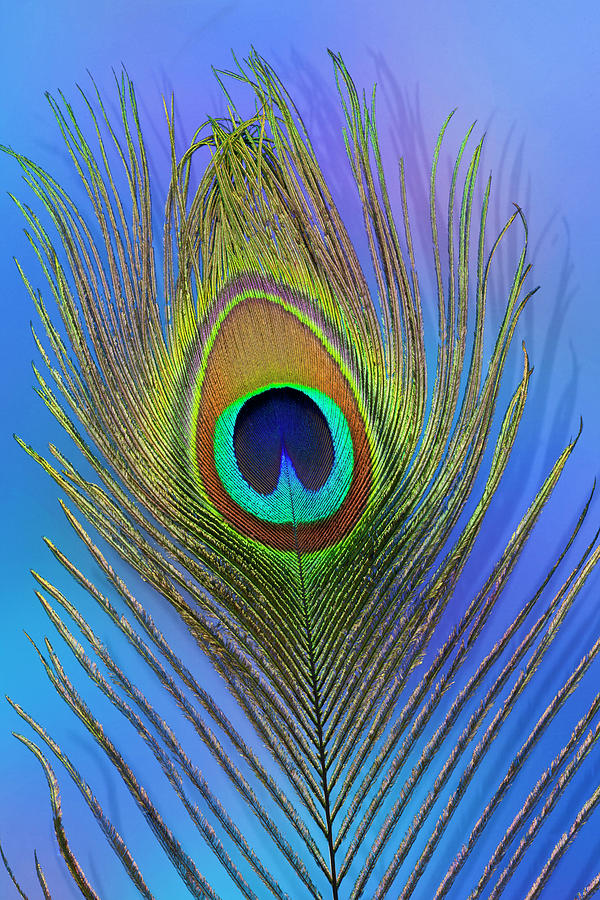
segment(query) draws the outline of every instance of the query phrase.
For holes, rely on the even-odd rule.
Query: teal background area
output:
[[[591,0],[578,3],[462,0],[410,3],[313,0],[202,2],[24,0],[1,5],[0,140],[47,167],[77,197],[77,186],[43,91],[63,92],[76,103],[76,82],[90,89],[88,69],[114,109],[113,72],[124,64],[135,83],[159,197],[168,182],[168,153],[161,97],[175,91],[178,129],[183,144],[208,113],[219,114],[225,108],[210,67],[231,67],[231,49],[242,58],[252,45],[272,63],[289,88],[312,135],[351,233],[367,263],[367,245],[343,150],[340,113],[327,46],[341,53],[355,81],[368,92],[376,80],[381,138],[391,180],[398,156],[404,154],[429,332],[437,322],[427,241],[425,186],[436,134],[448,112],[458,106],[441,167],[446,174],[450,158],[473,119],[488,134],[481,175],[494,171],[490,225],[496,229],[518,201],[527,213],[534,284],[542,284],[520,325],[505,379],[505,404],[522,371],[521,340],[525,340],[534,369],[528,405],[515,454],[443,627],[455,620],[512,531],[553,460],[584,421],[580,442],[486,633],[484,644],[490,647],[537,584],[566,538],[600,469],[600,362],[599,187],[600,13]],[[99,576],[70,530],[57,502],[58,489],[11,438],[14,431],[42,453],[51,441],[69,454],[69,443],[33,391],[31,360],[37,357],[28,323],[36,316],[11,258],[21,259],[37,288],[44,282],[23,234],[21,216],[6,192],[31,200],[14,159],[0,158],[0,232],[1,336],[2,612],[0,631],[0,686],[63,742],[130,846],[157,898],[171,900],[188,896],[108,764],[46,680],[24,629],[39,643],[48,635],[65,660],[69,658],[35,598],[31,568],[56,581],[84,611],[120,662],[143,681],[145,672],[80,591],[73,589],[41,540],[47,534],[93,578]],[[31,733],[4,701],[0,705],[0,838],[17,877],[31,897],[41,896],[32,868],[35,847],[55,898],[77,898],[55,846],[46,783],[38,763],[10,732]],[[510,745],[516,748],[600,630],[599,577],[596,573],[581,592],[548,664],[506,727],[506,742],[494,747],[473,785],[473,804],[482,803]],[[126,900],[135,893],[58,762],[65,822],[73,846],[103,899]],[[512,897],[524,895],[555,843],[600,780],[600,760],[595,749],[515,880]],[[551,880],[547,897],[572,897],[598,872],[600,820],[596,812]],[[557,718],[526,773],[540,771],[564,743],[600,681],[600,668],[595,664],[580,691]],[[160,791],[161,774],[147,750],[100,698],[94,708],[148,785]],[[184,821],[167,791],[160,808],[200,867],[226,899],[235,896],[203,844]],[[201,679],[212,676],[174,617],[139,584],[139,595]],[[520,241],[518,230],[508,240],[490,296],[490,321],[497,324],[504,296],[500,290]],[[232,815],[245,822],[242,806],[181,722],[188,747],[198,747],[204,772],[225,795]],[[441,847],[439,879],[471,826],[461,813]],[[577,549],[581,551],[600,521],[600,503],[596,499]],[[17,896],[4,870],[0,868],[0,899]],[[66,668],[85,696],[94,697],[72,661]],[[422,881],[416,897],[430,900],[438,880]],[[479,851],[492,850],[501,832],[492,830]],[[273,852],[265,846],[265,858],[278,871]],[[572,553],[563,574],[578,558]],[[451,896],[464,897],[460,884]],[[164,716],[178,714],[165,705]]]

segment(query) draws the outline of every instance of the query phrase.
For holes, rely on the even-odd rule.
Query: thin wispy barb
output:
[[[422,879],[440,871],[441,847],[490,749],[548,661],[560,628],[600,555],[596,534],[569,572],[564,569],[590,508],[592,491],[562,549],[495,644],[485,628],[576,445],[576,436],[559,455],[481,585],[466,602],[456,589],[515,447],[533,371],[524,345],[522,373],[504,410],[498,408],[502,378],[521,314],[530,299],[527,224],[517,205],[498,235],[486,234],[492,177],[477,189],[483,138],[472,147],[472,127],[459,146],[446,199],[441,197],[438,170],[450,115],[433,150],[429,206],[439,334],[435,367],[428,373],[421,295],[402,160],[399,216],[393,209],[377,134],[374,96],[361,98],[340,57],[331,53],[345,121],[343,137],[361,208],[371,260],[358,260],[299,113],[273,69],[254,52],[231,72],[217,72],[227,114],[206,121],[183,152],[178,149],[173,101],[165,106],[172,175],[163,213],[158,213],[133,87],[125,73],[116,82],[121,117],[113,121],[98,91],[82,95],[86,127],[63,96],[49,101],[87,200],[78,205],[48,173],[12,149],[41,212],[17,200],[48,285],[43,296],[20,270],[43,327],[33,333],[44,367],[34,369],[38,393],[86,462],[81,471],[53,444],[47,457],[18,439],[61,489],[63,511],[105,584],[103,591],[52,539],[45,540],[55,559],[127,641],[147,669],[149,689],[135,682],[78,605],[41,573],[34,573],[43,610],[84,673],[150,752],[212,858],[195,859],[160,813],[158,802],[90,704],[79,695],[50,639],[35,647],[44,673],[108,758],[191,897],[219,897],[210,873],[220,866],[228,884],[225,898],[373,898],[422,896]],[[500,897],[600,735],[598,694],[522,794],[525,765],[585,676],[600,650],[600,638],[573,659],[568,676],[504,763],[436,888],[435,897]],[[71,758],[41,724],[11,699],[12,707],[40,741],[16,735],[38,759],[47,777],[59,850],[83,897],[99,896],[71,850],[62,821],[58,783],[46,752],[56,757],[77,787],[138,894],[152,899],[152,886]],[[194,674],[193,660],[179,658],[130,586],[138,576],[175,610],[216,675],[210,690]],[[488,286],[500,246],[516,230],[522,237],[493,349],[484,353]],[[526,896],[551,891],[553,871],[599,802],[594,790],[546,861]],[[152,703],[157,689],[173,701],[201,743],[192,753]],[[203,769],[207,759],[217,765],[249,813],[239,821]],[[479,855],[479,839],[510,803],[516,812],[487,860]],[[255,110],[245,117],[233,101],[234,86],[252,95]],[[448,634],[440,629],[443,612],[459,602],[464,611]],[[36,876],[45,899],[52,894],[36,856]],[[116,572],[102,542],[125,564]],[[160,222],[164,240],[159,248],[151,228]],[[599,887],[596,877],[579,896],[590,897]],[[14,888],[24,895],[2,852]],[[377,294],[368,288],[367,261]]]

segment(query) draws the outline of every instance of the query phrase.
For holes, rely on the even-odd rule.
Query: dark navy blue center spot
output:
[[[317,491],[325,484],[332,470],[334,459],[333,441],[326,418],[315,402],[302,391],[287,387],[269,389],[249,398],[239,410],[234,427],[233,442],[237,464],[243,477],[256,492],[265,495],[274,493],[279,480],[283,457],[288,459],[302,485],[309,490]]]

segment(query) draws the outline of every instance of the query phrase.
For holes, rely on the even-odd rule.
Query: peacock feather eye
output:
[[[309,300],[269,284],[269,292],[243,287],[245,279],[238,279],[212,311],[216,322],[198,360],[190,424],[192,457],[199,489],[237,532],[276,550],[315,553],[342,541],[353,529],[365,511],[372,481],[372,466],[368,427],[349,368],[344,366],[343,346],[334,347],[315,323],[308,318]]]

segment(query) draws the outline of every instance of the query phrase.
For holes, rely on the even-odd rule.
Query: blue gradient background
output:
[[[356,82],[367,89],[379,82],[379,123],[386,159],[406,155],[411,200],[420,251],[427,237],[423,182],[438,128],[450,109],[459,106],[447,148],[453,150],[473,118],[489,133],[482,174],[495,171],[492,225],[510,213],[513,200],[525,206],[530,228],[534,283],[543,285],[523,318],[505,379],[505,400],[521,372],[520,338],[525,339],[535,369],[527,411],[513,459],[445,625],[455,618],[509,535],[554,458],[585,419],[581,440],[483,641],[488,647],[500,634],[566,536],[600,467],[599,361],[600,291],[598,256],[600,28],[596,2],[579,2],[571,12],[558,1],[493,3],[472,2],[328,2],[324,0],[205,3],[180,0],[81,3],[76,0],[24,0],[19,4],[3,4],[0,16],[3,50],[0,60],[0,140],[43,164],[69,189],[77,189],[43,92],[61,90],[75,99],[75,83],[88,84],[87,69],[106,93],[111,91],[112,69],[124,63],[134,80],[158,184],[163,191],[169,170],[160,95],[176,90],[179,134],[187,138],[206,115],[223,109],[209,66],[230,67],[230,50],[243,57],[252,44],[273,63],[290,88],[315,139],[351,233],[364,252],[360,215],[345,168],[329,47],[341,52]],[[128,671],[144,676],[137,662],[55,565],[40,539],[46,534],[96,576],[59,510],[55,486],[12,440],[13,430],[42,452],[50,440],[69,452],[68,442],[32,390],[31,360],[36,354],[28,325],[34,314],[11,257],[18,256],[39,288],[44,285],[22,232],[22,218],[5,192],[29,199],[16,163],[4,155],[0,159],[2,327],[2,625],[0,631],[0,685],[62,740],[127,840],[156,896],[165,900],[187,895],[113,773],[43,676],[23,628],[39,641],[47,634],[61,648],[34,595],[30,567],[53,579],[78,601]],[[38,896],[32,864],[36,847],[55,899],[79,896],[70,885],[55,846],[45,779],[37,762],[9,732],[26,728],[6,703],[0,703],[0,838],[23,888]],[[481,769],[470,794],[474,806],[485,797],[511,742],[517,746],[600,629],[597,574],[579,597],[543,676],[537,678]],[[67,830],[84,866],[104,899],[127,898],[135,894],[58,763]],[[594,750],[507,895],[523,895],[553,846],[600,779],[599,754]],[[599,819],[596,813],[553,878],[547,897],[571,897],[597,872],[600,856]],[[600,669],[595,664],[580,691],[557,718],[525,776],[540,771],[563,744],[599,681]],[[97,714],[121,739],[146,783],[161,779],[149,754],[112,711],[98,699]],[[415,894],[427,900],[470,827],[468,814],[456,815],[440,851],[440,866]],[[233,897],[201,839],[182,821],[178,834],[223,897]],[[191,643],[153,597],[145,599],[170,638],[188,659],[198,657]],[[480,842],[480,852],[491,851],[515,808]],[[175,827],[182,816],[165,791],[160,810]],[[594,503],[580,548],[600,520],[600,503]],[[17,896],[0,868],[0,898]],[[86,696],[94,697],[72,663],[67,668]],[[491,319],[497,322],[502,299],[500,292],[491,300]],[[228,791],[231,813],[243,820],[241,805]],[[220,781],[201,749],[204,772]],[[429,323],[435,322],[433,299],[425,297]],[[424,295],[432,283],[422,269]],[[199,660],[194,670],[210,677]],[[499,266],[509,271],[509,252]],[[427,777],[414,805],[429,786]]]

